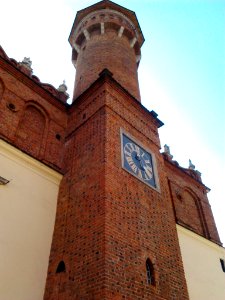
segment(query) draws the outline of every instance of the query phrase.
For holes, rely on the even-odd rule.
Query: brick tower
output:
[[[97,78],[99,73],[104,69],[107,68],[113,73],[113,77],[130,93],[137,99],[140,100],[140,96],[138,84],[137,71],[137,66],[140,60],[140,48],[144,42],[144,38],[135,15],[133,12],[109,1],[103,1],[78,12],[73,25],[69,39],[72,49],[72,59],[73,63],[76,68],[76,77],[74,91],[74,99],[87,89]]]
[[[154,111],[149,111],[141,104],[138,83],[137,69],[140,59],[140,49],[144,40],[135,13],[110,1],[103,1],[78,12],[69,39],[72,49],[72,59],[76,69],[76,76],[73,103],[68,110],[68,118],[64,144],[63,177],[59,191],[57,210],[44,299],[49,300],[100,300],[177,299],[181,300],[189,299],[177,230],[177,223],[200,236],[221,245],[206,195],[207,188],[202,184],[199,174],[193,168],[185,169],[173,161],[167,148],[161,155],[158,128],[163,125]],[[187,211],[193,215],[193,220],[188,217]]]

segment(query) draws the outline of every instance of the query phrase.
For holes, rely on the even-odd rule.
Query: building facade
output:
[[[225,299],[225,252],[219,237],[207,196],[208,188],[202,183],[200,174],[190,162],[189,168],[183,168],[174,160],[167,145],[162,153],[157,129],[163,125],[154,111],[148,111],[141,103],[137,72],[144,38],[135,13],[110,1],[104,0],[82,10],[77,13],[69,38],[72,49],[72,60],[76,70],[73,103],[68,106],[66,88],[63,84],[57,89],[48,84],[43,84],[32,72],[29,58],[20,63],[12,59],[0,47],[0,178],[1,246],[0,254],[3,258],[0,286],[0,298],[6,300],[56,300],[112,300],[164,299],[221,300]]]

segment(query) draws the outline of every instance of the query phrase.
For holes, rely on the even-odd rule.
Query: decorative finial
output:
[[[194,166],[190,159],[189,158],[189,169],[194,170],[195,170],[195,164]]]
[[[66,93],[67,89],[67,87],[65,83],[65,80],[63,80],[63,82],[60,86],[59,84],[58,91],[61,92]]]
[[[164,146],[164,153],[171,159],[173,158],[173,154],[172,156],[170,152],[170,148],[166,143]]]
[[[31,69],[32,62],[29,57],[24,57],[23,61],[20,63],[22,64],[28,68]]]
[[[33,72],[33,70],[31,66],[32,64],[32,60],[31,62],[30,58],[26,57],[24,57],[23,61],[19,63],[20,67],[21,70],[25,73],[30,76]]]

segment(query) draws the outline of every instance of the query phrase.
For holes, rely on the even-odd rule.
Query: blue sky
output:
[[[223,186],[225,167],[225,1],[191,1],[186,0],[172,1],[142,1],[143,5],[134,0],[129,2],[129,8],[135,11],[145,38],[145,43],[142,48],[142,58],[139,70],[140,87],[142,98],[142,103],[147,107],[156,111],[161,119],[165,124],[160,131],[162,146],[166,143],[170,146],[174,158],[183,166],[188,166],[188,159],[190,158],[202,174],[203,182],[213,190],[208,194],[222,241],[225,242],[225,200]],[[124,1],[118,1],[120,5]]]
[[[225,153],[225,146],[218,137],[224,134],[224,125],[220,120],[224,118],[225,106],[225,83],[224,85],[225,74],[225,4],[221,2],[211,1],[187,1],[177,1],[173,3],[162,1],[162,4],[152,5],[144,19],[141,18],[142,28],[149,28],[150,32],[149,36],[145,34],[149,31],[144,29],[146,40],[146,44],[143,48],[143,57],[148,56],[149,67],[153,70],[155,75],[159,77],[163,84],[173,96],[174,104],[185,114],[190,115],[192,121],[201,133],[202,137],[207,140],[209,135],[211,136],[211,142]],[[214,131],[216,126],[217,132]]]
[[[142,57],[139,68],[139,77],[142,102],[148,109],[156,111],[161,119],[165,124],[160,130],[162,146],[167,142],[175,159],[183,166],[187,168],[189,157],[201,173],[204,183],[212,189],[209,197],[222,241],[225,243],[225,200],[223,187],[225,175],[225,68],[225,1],[213,0],[129,0],[114,1],[136,12],[141,27],[145,38],[145,42],[142,48]],[[68,92],[72,96],[73,83],[75,74],[74,68],[71,62],[71,49],[67,40],[77,11],[96,2],[91,0],[23,0],[19,1],[9,0],[4,2],[5,14],[0,17],[0,41],[7,54],[20,62],[24,56],[30,57],[33,63],[34,74],[38,76],[42,82],[48,82],[58,87],[65,78],[68,86]]]

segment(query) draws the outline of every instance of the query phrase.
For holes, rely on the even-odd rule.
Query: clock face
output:
[[[150,153],[133,141],[128,137],[124,134],[122,136],[122,140],[123,162],[123,166],[126,170],[139,179],[143,181],[147,184],[155,188],[156,188],[156,185],[153,164],[152,160],[152,156]]]

